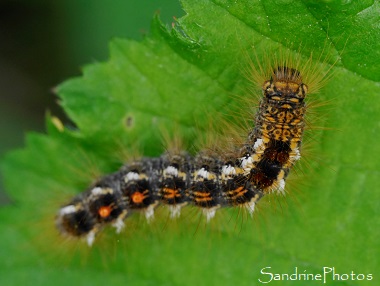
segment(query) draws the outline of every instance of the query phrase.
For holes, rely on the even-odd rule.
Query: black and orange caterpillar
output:
[[[299,69],[284,65],[279,65],[272,69],[268,78],[262,85],[263,96],[260,102],[255,119],[255,127],[249,132],[248,137],[242,145],[237,147],[234,152],[221,153],[200,152],[194,157],[185,152],[167,152],[157,158],[146,158],[126,164],[119,171],[105,176],[87,190],[77,196],[59,210],[56,219],[56,225],[61,233],[70,237],[86,238],[88,244],[92,245],[96,235],[104,226],[111,225],[119,231],[123,228],[126,217],[134,211],[144,211],[147,219],[153,218],[155,207],[160,204],[169,206],[171,217],[178,217],[182,206],[189,204],[201,208],[209,221],[213,218],[217,209],[223,207],[244,206],[251,214],[254,210],[255,204],[266,194],[273,192],[284,193],[285,181],[291,168],[300,157],[300,148],[305,126],[304,118],[306,107],[304,100],[308,91],[308,86],[304,83]]]

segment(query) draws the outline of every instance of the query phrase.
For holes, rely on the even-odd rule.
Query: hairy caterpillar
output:
[[[286,179],[292,167],[301,157],[300,149],[305,126],[304,118],[307,107],[304,101],[310,86],[316,87],[325,77],[318,68],[311,75],[303,73],[311,67],[311,58],[302,66],[299,60],[293,60],[287,56],[273,62],[267,67],[255,69],[253,77],[261,83],[262,97],[254,119],[255,126],[249,130],[244,143],[229,148],[230,150],[201,151],[193,156],[184,151],[169,151],[157,158],[143,158],[124,165],[119,171],[105,176],[88,189],[74,198],[59,210],[56,219],[56,226],[62,234],[71,237],[86,238],[88,245],[92,245],[97,233],[107,225],[112,225],[120,232],[128,215],[137,211],[144,211],[147,220],[152,220],[156,206],[160,204],[167,205],[173,218],[178,217],[183,206],[188,204],[201,208],[208,221],[213,218],[217,209],[224,207],[244,206],[249,213],[253,213],[256,203],[265,195],[273,192],[284,193]]]

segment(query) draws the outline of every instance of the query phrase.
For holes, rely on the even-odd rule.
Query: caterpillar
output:
[[[254,120],[254,126],[249,131],[243,143],[232,147],[227,151],[216,151],[203,150],[192,156],[184,150],[168,151],[158,157],[145,157],[126,164],[114,173],[105,176],[60,208],[56,216],[56,226],[60,233],[67,237],[84,238],[89,246],[93,244],[96,236],[105,226],[112,225],[118,233],[124,228],[126,217],[135,212],[144,212],[147,220],[153,219],[155,208],[159,205],[168,205],[172,219],[180,216],[181,208],[186,205],[192,205],[201,209],[209,222],[219,208],[230,207],[245,207],[251,215],[254,211],[255,206],[262,197],[270,193],[285,194],[285,182],[293,165],[301,158],[301,147],[305,126],[305,115],[307,107],[305,100],[309,87],[304,81],[302,72],[306,69],[301,67],[299,62],[286,59],[274,63],[265,74],[265,80],[261,82],[262,95]],[[264,77],[261,65],[255,76]],[[315,77],[319,82],[325,75]],[[310,60],[306,65],[310,67]]]

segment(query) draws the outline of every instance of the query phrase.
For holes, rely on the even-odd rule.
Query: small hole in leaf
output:
[[[127,128],[132,128],[132,127],[134,123],[134,117],[130,115],[128,115],[125,120],[125,124]]]

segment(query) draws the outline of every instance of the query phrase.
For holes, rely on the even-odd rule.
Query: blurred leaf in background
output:
[[[355,2],[327,1],[222,1],[195,0],[182,2],[186,15],[173,23],[173,30],[154,19],[150,35],[141,41],[118,39],[111,41],[109,61],[87,65],[83,70],[83,76],[66,81],[57,88],[64,110],[79,129],[62,128],[51,117],[47,118],[48,135],[28,134],[26,148],[10,153],[2,165],[7,187],[15,203],[0,209],[1,254],[0,277],[8,284],[24,284],[31,281],[45,285],[54,280],[57,285],[71,283],[79,285],[95,284],[134,285],[259,285],[260,270],[270,265],[275,273],[294,273],[295,266],[303,273],[321,273],[323,267],[335,267],[337,273],[373,274],[373,281],[343,280],[327,281],[332,285],[375,285],[380,268],[379,262],[380,196],[377,185],[379,165],[376,155],[380,153],[378,111],[380,107],[379,36],[379,3],[368,1]],[[218,213],[215,223],[207,226],[197,220],[198,213],[188,210],[179,222],[171,222],[164,218],[149,226],[136,216],[127,220],[128,229],[120,235],[106,230],[91,250],[83,245],[57,241],[52,220],[56,210],[63,201],[91,184],[91,173],[94,163],[100,174],[115,171],[119,167],[118,156],[139,142],[144,155],[158,155],[161,151],[157,129],[161,126],[178,127],[181,134],[191,142],[195,125],[203,134],[208,130],[209,113],[236,114],[240,107],[231,94],[245,96],[250,84],[242,71],[253,45],[258,56],[280,47],[297,48],[300,42],[302,56],[328,54],[327,65],[335,63],[333,77],[316,97],[322,101],[332,101],[326,121],[333,130],[314,130],[315,151],[318,163],[314,169],[306,170],[306,182],[299,181],[282,211],[265,211],[277,202],[274,198],[264,198],[254,219],[240,217],[238,210],[223,210]],[[320,281],[298,282],[303,285],[321,285]],[[292,285],[293,281],[280,281],[277,285]],[[188,218],[195,217],[195,224]]]
[[[113,0],[111,1],[93,0],[78,1],[74,0],[57,1],[41,0],[5,0],[0,2],[0,134],[2,134],[0,142],[0,159],[8,149],[21,146],[24,141],[24,132],[32,130],[44,131],[44,118],[47,109],[67,122],[68,120],[57,104],[57,100],[52,91],[53,87],[65,79],[80,74],[80,67],[87,63],[106,59],[108,55],[108,42],[114,37],[126,37],[136,39],[142,39],[149,30],[153,14],[158,12],[163,21],[170,23],[176,17],[183,15],[179,2],[175,1],[156,1],[152,0],[136,1]],[[0,205],[8,202],[4,192],[0,176]]]

